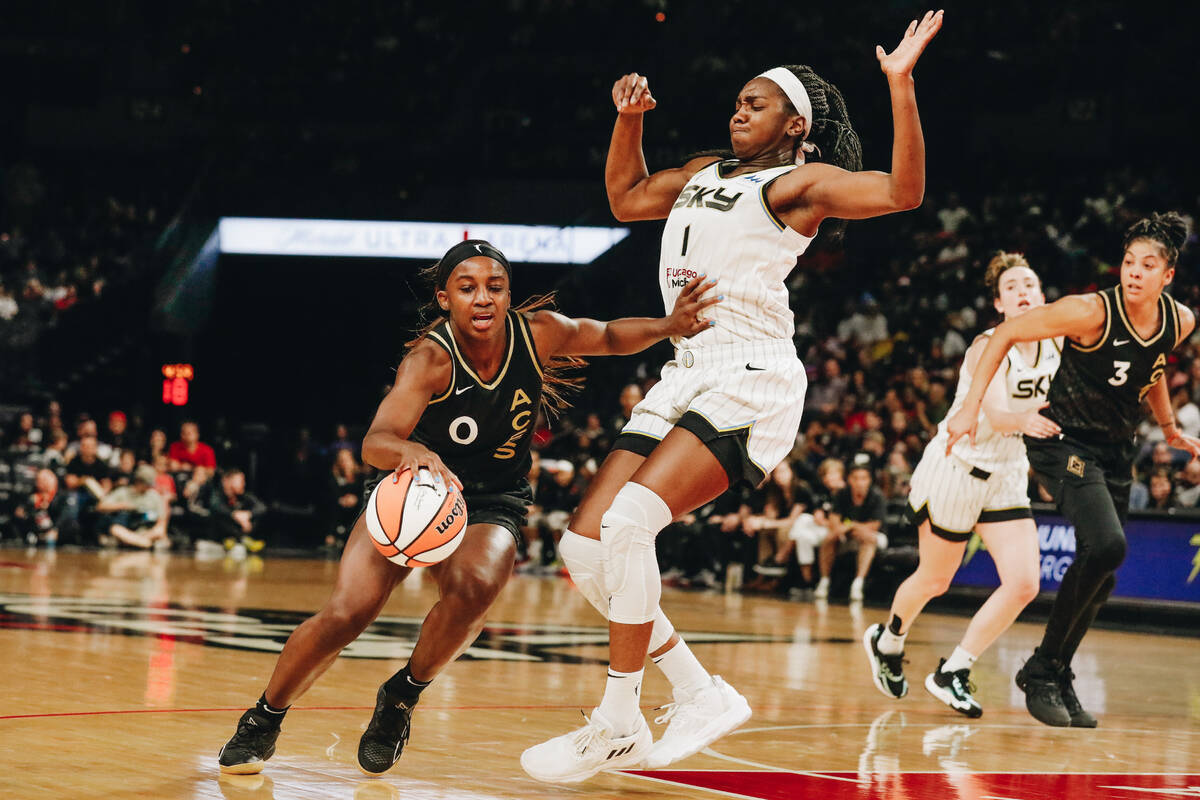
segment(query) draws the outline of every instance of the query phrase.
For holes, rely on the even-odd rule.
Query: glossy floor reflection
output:
[[[379,683],[403,663],[435,592],[419,575],[399,588],[384,613],[289,714],[277,753],[261,776],[218,776],[215,757],[241,711],[259,695],[287,634],[327,596],[337,565],[315,560],[204,561],[149,553],[0,552],[0,798],[355,798],[682,798],[695,796],[972,799],[1013,798],[1200,796],[1200,741],[1200,663],[1195,638],[1095,631],[1076,658],[1077,685],[1082,701],[1102,719],[1098,730],[1048,729],[1029,718],[1011,677],[1040,637],[1040,626],[1018,625],[978,664],[974,674],[985,715],[970,721],[946,709],[920,688],[925,673],[953,647],[965,624],[964,618],[927,615],[909,638],[911,695],[898,703],[881,696],[871,684],[858,638],[882,611],[666,590],[663,604],[704,662],[746,694],[756,713],[747,725],[706,751],[667,770],[604,775],[575,787],[547,786],[526,778],[516,759],[526,746],[573,727],[603,691],[606,630],[584,600],[561,578],[516,577],[497,604],[485,635],[424,694],[404,760],[383,779],[363,778],[353,756]],[[669,699],[666,682],[650,668],[644,693],[647,711]]]

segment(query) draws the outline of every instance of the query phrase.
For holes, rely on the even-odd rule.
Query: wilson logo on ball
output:
[[[368,529],[373,542],[380,553],[396,564],[409,567],[429,566],[445,559],[455,551],[461,542],[467,522],[467,509],[462,495],[454,486],[437,482],[428,470],[420,469],[415,477],[408,469],[380,481],[371,494],[364,512]]]

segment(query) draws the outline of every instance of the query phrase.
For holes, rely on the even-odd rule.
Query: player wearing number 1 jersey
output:
[[[1168,354],[1195,330],[1194,312],[1175,302],[1164,290],[1173,280],[1179,252],[1187,237],[1186,224],[1180,215],[1168,212],[1137,221],[1125,234],[1119,285],[1101,292],[1070,296],[998,326],[981,356],[974,383],[961,409],[947,421],[948,450],[964,435],[975,437],[984,384],[996,373],[1013,343],[1066,336],[1062,363],[1051,385],[1045,414],[1062,429],[1058,438],[1026,438],[1029,459],[1039,483],[1050,493],[1062,514],[1075,526],[1076,557],[1064,575],[1040,646],[1017,674],[1017,685],[1025,692],[1028,711],[1043,724],[1094,728],[1098,721],[1081,706],[1073,688],[1072,658],[1099,610],[1115,587],[1115,573],[1125,557],[1126,545],[1123,527],[1128,511],[1135,429],[1146,401],[1172,447],[1200,456],[1200,440],[1183,434],[1175,420],[1165,378]]]
[[[661,718],[671,723],[656,745],[638,705],[646,655],[662,663],[678,657],[681,644],[659,606],[662,591],[654,538],[673,518],[703,505],[739,481],[759,484],[792,448],[800,421],[807,378],[792,341],[794,329],[784,280],[823,224],[837,228],[839,220],[868,218],[917,207],[924,193],[924,148],[911,71],[941,26],[943,14],[931,12],[913,22],[892,54],[876,47],[876,57],[889,83],[894,126],[891,172],[861,171],[861,150],[839,91],[807,66],[775,67],[753,78],[739,92],[729,125],[732,159],[695,158],[681,168],[648,174],[641,148],[642,118],[656,104],[643,77],[632,73],[615,82],[612,95],[618,113],[604,174],[611,208],[619,220],[666,219],[659,265],[660,286],[668,306],[687,282],[707,275],[724,298],[713,314],[714,326],[674,340],[676,356],[662,368],[662,378],[636,407],[571,522],[559,548],[577,586],[610,623],[610,662],[604,697],[583,728],[526,749],[520,761],[528,775],[547,782],[579,782],[605,770],[637,765],[663,766],[694,753],[749,718],[750,707],[739,694],[706,673],[694,657],[681,657],[680,670],[695,676]]]
[[[519,534],[531,496],[527,480],[533,424],[543,397],[555,404],[562,384],[553,367],[559,357],[635,353],[666,337],[693,335],[705,324],[700,314],[717,301],[701,297],[712,285],[695,279],[685,286],[668,318],[601,321],[568,318],[544,308],[544,298],[510,310],[511,267],[502,253],[485,241],[469,240],[455,245],[429,270],[440,318],[417,339],[399,366],[394,386],[381,403],[363,443],[363,461],[383,471],[429,468],[438,480],[456,483],[462,490],[469,518],[461,545],[446,559],[426,569],[438,584],[440,599],[427,614],[407,665],[378,687],[375,712],[358,744],[358,765],[366,773],[379,774],[395,765],[408,738],[412,712],[423,689],[480,634],[488,609],[513,572]],[[361,513],[345,546],[332,595],[320,611],[293,631],[256,706],[243,713],[234,736],[221,750],[218,762],[223,773],[258,773],[273,753],[285,711],[377,616],[394,588],[412,572],[377,553]]]
[[[1004,632],[1039,591],[1039,564],[1037,535],[1027,492],[1029,466],[1021,433],[1038,438],[1059,433],[1058,425],[1038,412],[1046,406],[1047,391],[1060,362],[1060,345],[1055,339],[1015,344],[1007,353],[1004,372],[995,376],[988,387],[975,441],[959,441],[950,453],[946,453],[947,434],[945,421],[930,441],[912,477],[907,511],[919,523],[919,568],[897,588],[888,623],[869,626],[863,640],[877,688],[888,697],[902,698],[909,688],[902,669],[904,640],[913,622],[928,601],[946,590],[961,563],[971,531],[979,533],[995,564],[1002,583],[972,618],[958,647],[925,679],[926,690],[955,710],[971,718],[983,714],[968,674],[976,659]],[[995,309],[1007,320],[1016,319],[1045,303],[1038,277],[1020,254],[998,253],[989,263],[985,281],[993,293]],[[978,377],[978,362],[993,331],[989,330],[976,339],[965,355],[950,416],[962,406]]]

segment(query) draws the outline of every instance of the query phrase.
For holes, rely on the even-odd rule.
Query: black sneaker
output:
[[[377,703],[372,717],[360,740],[358,750],[358,762],[361,769],[368,774],[377,775],[386,772],[398,761],[409,737],[412,711],[417,701],[403,700],[387,694],[385,687],[381,685],[377,694]]]
[[[1027,710],[1037,719],[1045,724],[1058,727],[1069,727],[1072,721],[1064,703],[1059,682],[1059,673],[1061,666],[1056,660],[1045,659],[1035,650],[1034,654],[1023,666],[1015,676],[1016,685],[1025,693]]]
[[[1074,673],[1065,665],[1059,677],[1059,687],[1064,706],[1070,718],[1070,727],[1096,728],[1098,724],[1097,719],[1083,708],[1073,688]]]
[[[926,677],[925,687],[931,694],[956,711],[970,718],[979,718],[984,711],[972,695],[976,688],[969,678],[969,669],[964,668],[953,672],[942,671],[946,660],[942,658],[939,663],[938,669]]]
[[[877,623],[869,627],[864,634],[863,644],[871,664],[873,681],[879,690],[887,697],[897,699],[904,697],[908,691],[908,683],[903,673],[903,653],[891,655],[880,652],[878,648],[878,641],[884,631],[883,625]]]
[[[277,723],[254,709],[249,709],[240,717],[236,733],[222,748],[219,754],[220,771],[227,774],[256,774],[262,770],[266,762],[275,752],[275,744],[281,729]]]

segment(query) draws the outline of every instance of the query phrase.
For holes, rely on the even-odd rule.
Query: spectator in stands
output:
[[[8,448],[13,451],[24,453],[35,452],[40,449],[43,439],[43,431],[37,427],[32,413],[24,412],[19,415],[11,433],[8,438]]]
[[[154,459],[151,465],[156,470],[156,477],[154,487],[164,498],[170,504],[175,503],[178,495],[176,483],[168,470],[169,462],[165,453],[159,453]]]
[[[341,550],[357,517],[364,489],[364,478],[363,469],[350,448],[341,447],[336,449],[332,465],[329,491],[331,500],[330,504],[333,510],[332,518],[327,526],[325,544],[327,548]]]
[[[68,447],[67,453],[68,459],[72,459],[78,454],[83,440],[89,438],[95,440],[97,454],[100,460],[111,466],[115,465],[115,454],[112,446],[98,439],[98,427],[94,419],[84,414],[78,420],[76,426],[76,439]]]
[[[1191,509],[1196,507],[1200,501],[1200,460],[1190,460],[1179,475],[1176,496],[1177,507]]]
[[[114,542],[142,549],[166,549],[170,544],[167,534],[169,515],[166,501],[154,487],[157,479],[157,471],[149,465],[141,465],[136,469],[132,483],[114,490],[103,498],[97,506],[96,511],[105,516],[103,526],[105,530],[100,538],[102,543],[109,543],[104,534]]]
[[[224,471],[209,493],[207,506],[214,536],[219,541],[223,541],[227,550],[232,549],[240,543],[251,553],[262,551],[265,542],[252,536],[267,508],[257,497],[246,491],[245,476],[242,470],[233,468]]]
[[[112,473],[113,482],[115,487],[130,486],[133,482],[137,465],[136,456],[132,450],[120,450],[117,459],[117,464]]]
[[[1158,466],[1151,471],[1149,482],[1149,502],[1145,509],[1164,511],[1176,507],[1175,489],[1172,470],[1168,467]]]
[[[836,358],[828,358],[823,362],[821,379],[815,385],[810,387],[805,400],[806,409],[811,409],[823,414],[830,414],[838,408],[842,397],[848,389],[849,381],[842,373],[841,366]]]
[[[1174,386],[1171,391],[1171,400],[1179,426],[1182,432],[1190,436],[1200,436],[1200,408],[1191,398],[1190,389],[1182,373],[1179,377],[1183,379]],[[1161,428],[1158,433],[1161,437]]]
[[[107,422],[107,431],[104,440],[115,449],[124,450],[130,450],[134,449],[133,437],[128,429],[128,422],[126,414],[119,410],[114,410],[109,414]]]
[[[630,383],[623,387],[619,397],[620,412],[618,416],[614,417],[609,427],[610,431],[620,431],[631,418],[633,409],[643,398],[643,391],[637,383]]]
[[[14,527],[19,536],[30,545],[40,541],[50,548],[59,543],[78,543],[80,534],[77,516],[69,506],[72,501],[67,493],[59,491],[59,480],[53,471],[42,468],[36,473],[34,491],[28,495],[14,509]]]
[[[84,507],[91,507],[97,498],[104,496],[112,489],[112,471],[108,464],[99,457],[100,444],[94,435],[86,435],[78,442],[75,455],[68,460],[66,467],[66,485],[69,490],[80,493],[80,504]],[[90,495],[92,499],[86,499],[85,495]]]
[[[155,428],[150,433],[143,451],[139,460],[154,464],[159,454],[168,457],[168,468],[171,468],[166,434],[164,430],[160,428]]]
[[[555,462],[545,460],[541,462],[542,473],[550,473],[548,481],[545,474],[540,479],[535,500],[541,511],[537,540],[530,542],[530,557],[533,562],[544,567],[554,563],[557,556],[557,543],[566,527],[572,512],[578,507],[583,495],[583,489],[576,480],[576,468],[570,460],[559,460]]]
[[[840,549],[857,551],[856,573],[850,589],[850,601],[861,601],[863,597],[863,585],[886,528],[886,499],[872,484],[873,476],[867,459],[854,461],[847,476],[847,487],[835,495],[832,510],[828,517],[828,534],[820,549],[821,578],[814,593],[817,598],[828,597],[829,580],[835,558]]]
[[[67,459],[68,437],[65,431],[59,430],[51,438],[49,443],[44,450],[31,456],[31,462],[38,466],[46,468],[61,476],[65,474],[65,467]]]
[[[203,467],[211,470],[216,468],[215,454],[212,447],[200,440],[198,425],[193,421],[185,421],[180,427],[180,439],[170,445],[168,452],[170,467],[173,472],[190,472],[197,467]]]
[[[334,430],[334,437],[329,446],[331,457],[336,459],[336,455],[339,450],[349,450],[354,454],[358,452],[361,448],[361,441],[355,441],[350,438],[349,430],[347,425],[343,423],[336,423]]]
[[[773,593],[790,589],[785,579],[795,546],[791,533],[794,523],[811,504],[811,496],[797,481],[791,465],[785,458],[771,473],[762,493],[763,499],[761,510],[751,514],[744,523],[744,529],[757,537],[757,558],[754,567],[755,577],[745,585],[747,590]]]

